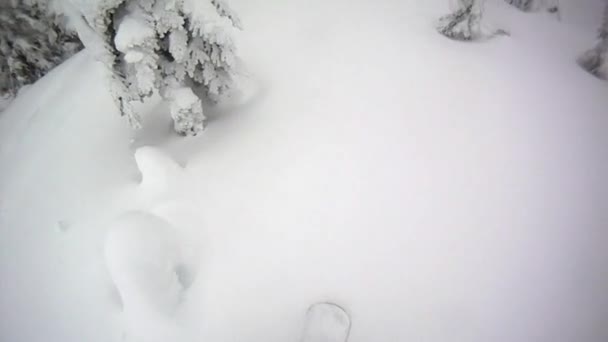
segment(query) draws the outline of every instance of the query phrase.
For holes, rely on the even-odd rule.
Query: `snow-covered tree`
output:
[[[483,9],[483,4],[484,0],[457,0],[456,8],[454,12],[439,19],[438,30],[439,32],[449,38],[457,40],[466,41],[477,39],[482,36],[481,27],[480,27]]]
[[[103,0],[93,9],[84,14],[78,30],[82,38],[98,52],[98,56],[108,67],[112,76],[111,89],[122,114],[127,116],[134,126],[139,126],[139,118],[131,106],[131,102],[142,101],[156,91],[169,102],[175,129],[179,134],[194,135],[203,130],[205,117],[203,111],[202,98],[216,101],[232,87],[236,60],[234,42],[230,33],[236,28],[242,28],[239,19],[223,0]]]
[[[82,46],[76,34],[66,29],[66,21],[64,17],[51,13],[46,2],[30,0],[0,0],[0,96],[13,97],[22,86],[33,83],[53,68],[80,50]]]
[[[592,74],[601,79],[608,79],[608,65],[607,61],[608,55],[608,1],[605,6],[603,18],[601,26],[598,32],[597,42],[594,48],[591,49],[584,53],[578,60],[579,65]]]
[[[508,3],[524,11],[528,11],[531,10],[532,5],[534,2],[534,0],[504,0]]]
[[[526,12],[541,11],[546,11],[555,14],[559,17],[559,0],[504,0],[508,3],[516,7],[521,10]]]

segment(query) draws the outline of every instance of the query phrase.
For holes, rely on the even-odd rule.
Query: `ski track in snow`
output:
[[[571,341],[602,342],[608,340],[605,319],[608,315],[606,232],[608,193],[606,85],[581,71],[573,60],[593,44],[602,4],[597,0],[562,1],[562,23],[546,15],[520,13],[497,1],[487,3],[486,24],[511,34],[480,43],[464,44],[447,40],[434,31],[434,21],[448,11],[447,1],[263,1],[232,0],[233,7],[242,15],[245,27],[238,41],[248,80],[240,97],[204,112],[210,117],[208,130],[198,138],[184,139],[172,134],[168,108],[153,101],[143,106],[145,130],[133,134],[117,113],[103,83],[103,68],[82,52],[31,87],[0,114],[0,341],[103,342],[298,341],[310,303],[329,301],[342,305],[353,317],[349,341]]]

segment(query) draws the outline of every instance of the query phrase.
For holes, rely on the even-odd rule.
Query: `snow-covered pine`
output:
[[[559,0],[504,0],[508,3],[514,6],[523,11],[527,12],[544,11],[560,16]]]
[[[123,11],[119,12],[115,22],[117,29],[114,38],[114,43],[116,50],[120,53],[119,57],[122,61],[122,65],[131,99],[140,100],[149,96],[153,93],[155,87],[156,73],[158,68],[157,59],[155,51],[159,48],[155,29],[154,19],[151,14],[145,11],[145,1],[142,6],[135,2],[127,2]]]
[[[67,29],[65,18],[50,11],[46,2],[30,0],[0,0],[0,97],[13,97],[22,86],[33,83],[53,68],[80,50],[82,46],[76,34]]]
[[[124,64],[121,61],[121,55],[115,46],[114,40],[116,33],[115,16],[126,0],[100,0],[96,1],[86,0],[66,0],[69,4],[64,10],[71,9],[72,24],[76,29],[81,40],[87,48],[108,70],[108,87],[116,105],[119,109],[122,116],[125,116],[132,127],[137,128],[141,127],[141,120],[138,114],[133,109],[132,102],[139,100],[130,89]]]
[[[524,11],[527,11],[531,9],[532,3],[535,1],[531,0],[505,0],[507,3],[512,5]]]
[[[599,78],[604,80],[608,79],[608,66],[606,62],[608,55],[608,2],[606,2],[602,23],[598,33],[597,42],[594,48],[591,49],[584,53],[578,60],[579,65],[590,73]]]
[[[168,90],[165,94],[164,98],[170,101],[170,110],[174,123],[174,128],[176,132],[186,135],[195,135],[204,129],[204,117],[201,99],[193,92],[191,88],[186,86],[180,87],[176,86],[168,89]]]
[[[235,59],[235,45],[231,35],[233,29],[242,27],[238,16],[221,0],[158,0],[153,12],[157,22],[157,34],[161,38],[160,71],[159,88],[164,98],[171,102],[171,114],[175,123],[174,127],[178,133],[186,135],[195,135],[203,129],[205,118],[200,98],[194,102],[195,90],[200,89],[205,98],[216,101],[233,86]],[[165,9],[177,6],[178,11],[169,11]]]
[[[139,120],[130,103],[143,100],[157,90],[164,99],[170,102],[171,114],[175,123],[175,130],[182,135],[195,135],[204,129],[204,118],[201,96],[215,102],[233,86],[235,59],[235,45],[231,35],[233,29],[242,27],[239,18],[222,0],[109,0],[101,2],[90,16],[86,17],[87,25],[92,28],[101,39],[97,49],[103,51],[100,55],[111,71],[113,83],[112,91],[122,113],[138,126]]]
[[[216,8],[218,12],[221,16],[226,17],[230,20],[235,27],[242,30],[243,28],[242,24],[239,17],[237,15],[228,5],[224,0],[211,0],[211,2]]]
[[[441,18],[440,18],[437,29],[440,33],[449,38],[457,40],[466,41],[474,40],[482,37],[481,26],[481,21],[483,10],[483,4],[484,0],[457,0],[457,5],[455,11]]]

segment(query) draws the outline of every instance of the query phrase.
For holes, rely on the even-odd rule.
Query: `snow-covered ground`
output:
[[[608,153],[608,85],[581,71],[573,60],[592,45],[603,7],[600,0],[564,1],[561,23],[547,15],[519,13],[498,1],[489,1],[486,24],[509,31],[511,35],[469,45],[448,40],[434,32],[434,21],[447,11],[447,1],[365,0],[232,0],[247,27],[239,37],[240,54],[247,67],[241,96],[206,112],[212,119],[201,137],[185,139],[172,133],[167,106],[148,103],[143,131],[132,132],[117,112],[103,82],[104,69],[84,52],[71,59],[21,94],[0,117],[0,341],[20,342],[199,341],[297,341],[309,303],[331,300],[346,308],[352,319],[351,341],[553,341],[599,342],[608,340]]]

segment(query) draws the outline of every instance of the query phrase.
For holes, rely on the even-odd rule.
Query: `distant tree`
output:
[[[203,130],[205,118],[201,98],[216,101],[233,86],[234,69],[236,64],[235,47],[231,34],[235,28],[242,28],[239,19],[223,0],[102,0],[93,9],[83,13],[77,27],[85,45],[90,45],[111,73],[111,91],[122,114],[126,116],[134,127],[140,126],[140,119],[131,106],[133,102],[142,101],[156,91],[169,102],[175,130],[182,135],[195,135]]]
[[[457,0],[457,9],[452,13],[440,18],[438,26],[438,31],[445,36],[452,39],[464,41],[476,40],[482,36],[481,28],[480,26],[482,17],[484,0]]]
[[[527,11],[531,10],[534,0],[504,0],[508,3],[520,9],[520,10]]]
[[[52,14],[43,2],[8,0],[0,0],[0,97],[12,97],[16,95],[19,89],[25,85],[31,84],[43,76],[53,68],[80,50],[82,46],[76,34],[66,28],[66,20],[63,16]]]
[[[559,4],[559,0],[504,0],[508,3],[516,7],[521,10],[526,12],[539,11],[546,11],[553,14],[557,15],[559,17],[560,13]]]
[[[579,65],[590,73],[599,78],[604,79],[608,79],[608,67],[607,63],[608,51],[608,1],[605,6],[602,23],[598,32],[597,42],[594,48],[591,49],[584,53],[578,60]]]

